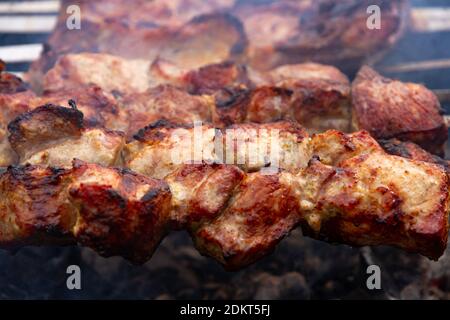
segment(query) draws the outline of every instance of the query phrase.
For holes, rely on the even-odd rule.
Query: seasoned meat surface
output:
[[[385,139],[396,138],[400,140],[414,142],[426,150],[438,155],[443,155],[443,146],[447,138],[447,129],[442,115],[439,101],[433,93],[422,85],[402,82],[385,78],[369,67],[365,66],[361,69],[352,85],[352,100],[353,122],[356,129],[363,128],[368,131],[377,139]]]
[[[115,165],[120,157],[125,141],[123,133],[99,128],[83,128],[83,115],[73,104],[73,108],[68,108],[51,105],[45,105],[23,114],[18,117],[8,125],[10,145],[19,156],[19,162],[40,165],[49,165],[60,167],[67,167],[72,165],[73,159],[77,158],[84,161],[109,166]]]

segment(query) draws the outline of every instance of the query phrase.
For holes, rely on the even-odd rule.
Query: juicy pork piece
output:
[[[447,128],[442,115],[439,101],[433,93],[422,85],[411,83],[405,83],[383,77],[369,67],[365,66],[359,72],[352,86],[352,99],[353,123],[356,128],[368,130],[375,139],[385,139],[396,138],[400,140],[414,142],[429,152],[439,155],[443,155],[443,146],[447,139]]]
[[[217,126],[225,127],[234,124],[245,123],[249,122],[254,123],[267,123],[287,119],[294,120],[294,110],[292,106],[292,91],[271,86],[263,86],[252,89],[248,89],[244,87],[226,88],[216,92],[213,97],[215,106],[213,113],[213,123]]]
[[[195,244],[201,253],[211,256],[225,266],[226,270],[235,270],[252,263],[271,252],[277,243],[287,235],[301,220],[299,212],[299,200],[295,195],[293,186],[283,182],[283,175],[278,174],[272,175],[265,175],[260,172],[254,172],[246,175],[238,187],[234,190],[227,206],[216,219],[210,220],[191,230]]]
[[[137,175],[127,170],[108,168],[93,164],[88,164],[75,160],[73,168],[64,169],[31,165],[10,167],[0,177],[1,196],[0,201],[0,245],[4,248],[14,248],[26,245],[63,244],[78,243],[92,248],[104,256],[120,255],[136,263],[142,263],[148,259],[169,228],[167,221],[170,198],[170,191],[164,182]]]
[[[137,59],[125,59],[107,54],[84,53],[80,54],[70,54],[62,56],[51,70],[45,74],[43,81],[43,89],[47,91],[55,91],[66,88],[78,87],[81,85],[96,85],[109,92],[115,92],[122,94],[129,92],[142,92],[155,85],[153,78],[150,72],[151,63],[149,60]]]
[[[266,80],[272,85],[292,91],[292,95],[291,108],[295,119],[306,128],[313,132],[322,132],[329,129],[335,129],[346,132],[350,131],[351,108],[350,103],[351,98],[350,93],[350,83],[347,77],[337,69],[331,66],[324,65],[313,63],[303,63],[305,64],[287,65],[276,68],[267,72]]]
[[[141,59],[127,59],[117,56],[101,53],[79,53],[77,54],[68,54],[60,57],[53,68],[46,73],[42,84],[44,91],[55,91],[63,89],[77,88],[81,86],[92,85],[100,86],[103,90],[113,93],[117,96],[123,96],[127,94],[142,93],[161,84],[171,84],[193,94],[211,94],[225,87],[250,86],[250,80],[246,68],[242,65],[228,61],[210,64],[197,68],[186,68],[182,66],[160,58],[153,61]]]
[[[201,122],[210,123],[212,118],[213,102],[210,97],[202,96],[195,96],[188,93],[171,85],[167,84],[149,89],[142,93],[129,94],[118,101],[122,110],[126,113],[128,126],[125,130],[127,136],[131,136],[139,130],[149,124],[162,119],[166,119],[176,123],[192,124],[195,122]]]
[[[233,165],[217,164],[204,164],[192,164],[182,165],[168,175],[164,179],[168,184],[172,193],[172,198],[170,216],[170,220],[173,226],[178,229],[183,228],[187,228],[192,229],[201,224],[217,217],[227,207],[234,190],[241,182],[245,175],[239,168]]]
[[[232,126],[222,130],[217,129],[209,125],[195,126],[183,126],[164,121],[160,121],[142,129],[135,136],[135,140],[127,144],[124,151],[124,165],[136,172],[156,178],[164,178],[183,164],[222,163],[236,165],[245,171],[255,171],[268,167],[290,170],[295,170],[306,165],[309,159],[308,146],[309,141],[305,130],[291,122],[282,122],[267,124],[246,124]]]
[[[116,164],[120,157],[120,153],[126,141],[122,133],[100,128],[83,128],[83,113],[76,109],[74,103],[71,108],[49,105],[45,105],[20,115],[8,125],[10,145],[19,156],[19,163],[28,163],[38,165],[48,165],[60,167],[70,167],[74,158],[89,162],[110,166]]]

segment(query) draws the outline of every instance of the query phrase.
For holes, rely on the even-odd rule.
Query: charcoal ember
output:
[[[211,259],[201,256],[193,246],[190,237],[184,232],[170,234],[162,243],[151,260],[142,266],[135,266],[118,257],[103,258],[90,249],[80,248],[24,248],[14,255],[0,250],[0,298],[11,299],[57,298],[62,299],[236,299],[384,299],[447,299],[450,286],[450,254],[446,253],[437,263],[413,254],[409,254],[397,249],[384,247],[372,248],[357,249],[342,245],[336,246],[303,237],[300,231],[296,230],[278,245],[274,253],[249,267],[237,272],[227,272],[217,263]],[[380,266],[382,274],[382,290],[369,291],[365,286],[367,277],[366,266],[374,263]],[[66,267],[71,264],[80,265],[82,272],[82,290],[66,290]]]

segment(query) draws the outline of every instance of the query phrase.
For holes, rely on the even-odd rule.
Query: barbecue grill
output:
[[[190,238],[183,232],[173,233],[164,240],[150,262],[140,266],[134,266],[120,258],[102,258],[90,249],[77,247],[55,248],[23,248],[13,255],[0,250],[0,299],[24,299],[45,298],[68,299],[80,298],[85,299],[279,299],[448,299],[450,292],[450,249],[436,262],[417,255],[386,247],[365,247],[360,249],[343,246],[332,246],[302,236],[300,231],[295,230],[278,246],[274,254],[241,271],[229,273],[223,270],[218,264],[203,257],[193,248]],[[434,91],[439,98],[446,114],[450,114],[450,71],[450,59],[448,51],[450,40],[450,7],[448,1],[414,0],[407,30],[394,46],[386,51],[383,56],[371,61],[375,69],[387,76],[405,81],[422,83]],[[33,61],[38,59],[44,47],[44,43],[57,22],[57,13],[60,8],[59,1],[9,1],[0,3],[0,59],[6,61],[6,70],[22,77]],[[367,267],[374,264],[379,265],[382,271],[382,290],[368,290],[366,286]],[[82,290],[68,290],[66,284],[68,265],[79,265],[82,271]],[[356,72],[349,67],[347,74],[352,80]],[[450,145],[446,145],[448,157]]]

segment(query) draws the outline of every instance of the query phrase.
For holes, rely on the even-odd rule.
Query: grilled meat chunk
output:
[[[292,185],[284,184],[280,175],[265,175],[260,172],[247,174],[242,182],[234,192],[225,209],[217,218],[207,222],[191,230],[195,245],[201,253],[211,256],[224,265],[227,270],[236,270],[254,262],[272,251],[277,243],[293,229],[300,221],[298,198],[295,197]]]
[[[364,129],[368,131],[377,139],[385,139],[396,138],[403,141],[412,141],[431,153],[443,155],[443,146],[447,138],[447,128],[443,119],[439,102],[436,96],[422,85],[411,83],[404,83],[383,77],[369,67],[365,66],[361,69],[352,85],[352,105],[354,126],[358,129]]]
[[[142,92],[148,89],[154,84],[150,71],[151,64],[149,60],[129,59],[124,59],[114,56],[106,54],[84,53],[80,54],[70,54],[62,56],[55,65],[45,76],[43,80],[43,88],[47,91],[56,91],[65,88],[77,87],[81,85],[96,85],[107,91],[120,93],[133,92]]]
[[[142,263],[148,260],[168,230],[168,215],[170,208],[171,193],[165,182],[141,176],[125,169],[116,169],[108,168],[97,165],[81,163],[79,161],[74,163],[72,183],[68,186],[69,200],[79,212],[72,231],[77,241],[92,248],[104,256],[119,255],[124,257],[135,263]]]
[[[211,98],[204,96],[195,96],[188,93],[171,85],[167,84],[148,89],[147,92],[131,94],[124,97],[119,102],[122,110],[127,114],[127,120],[128,126],[125,130],[128,136],[131,136],[139,130],[149,124],[162,119],[166,119],[176,123],[192,124],[195,122],[200,122],[211,123],[213,106],[213,102]]]
[[[291,108],[295,119],[312,132],[320,132],[330,129],[336,129],[346,132],[350,131],[351,108],[350,103],[350,84],[348,78],[335,67],[313,63],[303,63],[305,64],[287,65],[276,68],[267,72],[266,80],[272,85],[292,91]]]
[[[167,230],[167,219],[170,200],[170,191],[164,182],[140,176],[125,170],[108,168],[93,164],[87,164],[80,161],[75,161],[73,168],[63,169],[31,165],[10,167],[0,177],[0,186],[2,190],[0,218],[0,243],[3,248],[13,248],[24,245],[67,244],[78,242],[92,248],[104,256],[121,255],[136,263],[142,263],[149,258]]]
[[[148,126],[135,135],[135,140],[127,144],[124,151],[124,165],[136,172],[156,178],[163,178],[177,169],[182,164],[221,163],[237,165],[245,171],[256,171],[266,167],[277,169],[293,170],[306,165],[309,159],[307,133],[299,126],[290,122],[281,122],[269,124],[246,124],[233,126],[220,130],[208,125],[198,126],[182,126],[161,121]]]
[[[192,229],[203,223],[213,219],[220,214],[227,206],[235,188],[239,185],[244,177],[244,172],[233,165],[215,164],[192,164],[182,165],[170,174],[164,179],[168,184],[172,193],[172,197],[170,217],[170,221],[175,228],[187,228]]]
[[[213,123],[217,126],[225,127],[233,124],[250,122],[257,123],[266,123],[286,119],[294,120],[294,110],[292,106],[292,91],[286,89],[269,86],[262,86],[253,89],[249,89],[241,87],[233,88],[225,88],[215,93],[213,97],[215,105],[213,115]]]
[[[7,126],[10,133],[9,140],[12,147],[20,157],[19,162],[44,165],[48,164],[59,167],[70,167],[74,158],[93,163],[97,163],[107,166],[116,164],[124,145],[125,141],[122,133],[99,128],[83,128],[83,115],[74,105],[70,108],[51,105],[45,105],[23,114],[18,117]]]
[[[306,182],[321,175],[322,179],[318,189],[312,189],[316,196],[314,206],[307,202],[303,212],[310,206],[311,209],[302,222],[304,233],[319,239],[359,246],[368,245],[393,245],[409,251],[417,251],[436,261],[445,249],[447,240],[448,180],[446,173],[439,167],[419,161],[412,161],[378,152],[371,154],[350,158],[340,163],[335,167],[329,167],[319,163],[305,170],[301,178],[307,190],[312,188]]]

